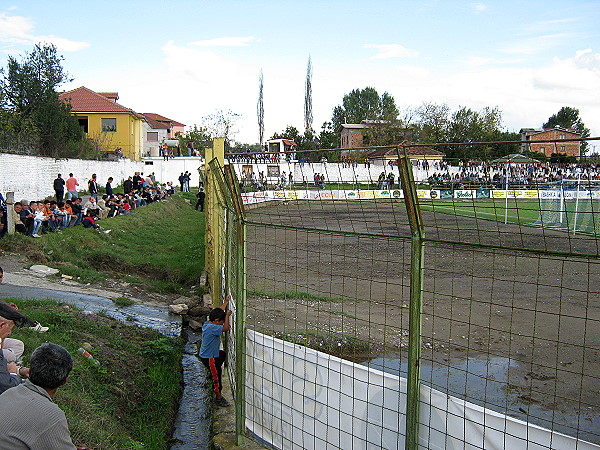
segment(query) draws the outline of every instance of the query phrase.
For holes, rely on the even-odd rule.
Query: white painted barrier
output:
[[[404,449],[405,437],[406,379],[253,331],[248,329],[246,351],[246,426],[255,435],[279,449]],[[557,449],[598,450],[600,446],[552,431],[451,396],[423,385],[421,391],[419,445],[425,449],[462,449],[466,448],[511,449],[526,448],[530,450]]]

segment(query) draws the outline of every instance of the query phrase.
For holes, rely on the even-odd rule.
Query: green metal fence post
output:
[[[406,449],[414,450],[418,449],[419,423],[420,386],[420,372],[422,333],[423,276],[424,268],[424,228],[411,166],[405,148],[403,156],[399,155],[399,169],[404,197],[411,229],[411,269],[409,323],[408,368],[406,422]]]

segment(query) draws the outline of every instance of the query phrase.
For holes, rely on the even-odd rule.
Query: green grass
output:
[[[310,331],[304,331],[300,332],[285,332],[275,333],[274,337],[290,342],[301,345],[333,355],[339,356],[355,354],[369,351],[371,347],[369,343],[353,336],[342,333],[333,333]]]
[[[159,292],[178,293],[188,292],[190,286],[198,285],[200,275],[204,265],[204,214],[193,209],[194,194],[175,195],[166,201],[150,204],[129,215],[105,219],[97,222],[103,227],[112,231],[108,235],[79,226],[48,234],[36,240],[17,234],[0,239],[0,249],[22,253],[36,261],[56,267],[64,274],[69,275],[82,282],[93,282],[109,277],[124,279],[129,282],[142,283]]]
[[[178,402],[181,392],[181,372],[178,368],[182,355],[182,343],[180,339],[167,338],[152,330],[124,324],[100,314],[89,315],[56,302],[32,300],[11,300],[19,305],[20,311],[50,328],[47,333],[36,333],[26,328],[13,330],[13,337],[22,340],[25,344],[24,365],[27,366],[29,354],[43,342],[53,342],[66,348],[74,358],[74,367],[65,386],[59,389],[55,401],[67,415],[73,440],[78,445],[86,444],[89,448],[118,449],[141,448],[166,449],[176,415]],[[90,354],[101,363],[97,366],[77,351],[85,342],[91,344]]]
[[[481,199],[469,200],[435,200],[419,199],[419,205],[423,211],[433,211],[436,213],[448,214],[473,218],[503,222],[507,219],[508,223],[525,225],[537,221],[540,215],[539,204],[538,200],[521,200],[509,199],[507,209],[505,199],[501,199],[485,200]]]
[[[283,299],[290,298],[310,301],[333,302],[342,302],[346,300],[342,297],[333,297],[322,295],[313,294],[301,291],[272,292],[268,292],[263,290],[247,290],[247,296],[264,297]]]
[[[129,298],[125,297],[119,297],[112,300],[114,304],[118,307],[124,307],[133,305],[135,302]]]

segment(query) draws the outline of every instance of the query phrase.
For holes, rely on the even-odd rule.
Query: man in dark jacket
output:
[[[63,201],[65,184],[65,180],[63,179],[62,178],[60,172],[57,177],[54,181],[53,183],[53,187],[55,191],[56,197],[56,201],[59,202]]]
[[[113,179],[112,177],[109,177],[105,187],[106,189],[106,194],[110,196],[112,196],[113,195],[113,191],[111,183],[112,183]]]
[[[198,193],[196,194],[197,200],[195,207],[196,211],[200,206],[200,211],[204,211],[204,207],[205,199],[206,195],[202,187],[201,187]]]

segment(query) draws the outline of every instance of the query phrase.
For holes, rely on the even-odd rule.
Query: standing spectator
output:
[[[184,183],[183,187],[184,192],[190,192],[190,183],[191,175],[190,173],[186,171],[184,175]]]
[[[88,186],[90,195],[97,200],[98,193],[98,189],[96,177],[96,174],[94,173],[91,178],[88,182]]]
[[[125,179],[123,186],[125,195],[126,194],[128,194],[132,192],[133,190],[133,183],[132,178],[130,175],[126,181]]]
[[[65,181],[66,180],[62,179],[60,172],[55,180],[54,179],[53,186],[56,196],[56,201],[62,201],[64,197]]]
[[[66,181],[67,195],[67,200],[78,197],[77,186],[79,186],[79,184],[76,178],[74,178],[73,173],[69,173],[69,177]]]
[[[113,195],[113,191],[111,183],[112,183],[113,179],[113,177],[109,177],[105,187],[106,191],[106,195],[111,196]]]
[[[184,192],[184,183],[185,179],[183,171],[178,178],[178,179],[180,183],[181,192]]]
[[[196,202],[195,208],[197,211],[200,206],[200,211],[204,211],[204,207],[205,199],[206,195],[202,187],[201,187],[196,195],[197,199],[197,204]]]

